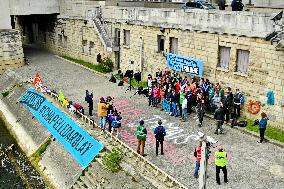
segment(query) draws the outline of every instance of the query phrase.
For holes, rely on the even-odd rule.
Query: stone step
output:
[[[92,184],[92,182],[90,182],[87,176],[82,176],[80,177],[83,182],[87,187],[89,189],[96,189],[95,185]]]

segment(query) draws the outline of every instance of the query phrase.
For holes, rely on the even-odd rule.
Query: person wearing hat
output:
[[[166,131],[164,127],[162,126],[162,122],[160,119],[158,122],[158,126],[154,129],[154,133],[156,140],[156,155],[158,155],[158,152],[159,144],[161,144],[161,155],[165,154],[163,152],[163,146],[164,136],[166,136]]]
[[[140,154],[140,146],[142,146],[141,151],[141,155],[144,156],[145,156],[144,151],[146,138],[147,136],[147,130],[144,126],[144,121],[142,120],[141,119],[137,128],[136,134],[137,138],[137,153]]]
[[[98,113],[99,121],[99,125],[103,132],[104,129],[105,131],[106,126],[106,122],[107,112],[108,106],[105,101],[103,97],[102,98],[101,96],[100,101],[98,104]]]
[[[216,151],[215,153],[215,157],[216,173],[216,181],[219,186],[220,184],[220,178],[219,173],[220,175],[220,171],[221,169],[224,175],[224,182],[226,183],[228,182],[227,175],[227,171],[226,167],[228,163],[227,154],[224,150],[224,149],[221,145],[220,147],[219,145],[217,153]]]

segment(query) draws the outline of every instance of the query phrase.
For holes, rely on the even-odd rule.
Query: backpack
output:
[[[197,157],[197,153],[196,148],[194,152],[194,157]]]
[[[238,124],[239,127],[246,127],[247,125],[247,121],[240,121]]]
[[[158,126],[160,127],[157,128],[157,132],[156,137],[158,139],[163,139],[164,135],[163,134],[163,127]]]

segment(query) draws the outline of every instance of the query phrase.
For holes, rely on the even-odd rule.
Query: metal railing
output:
[[[125,149],[129,151],[130,151],[132,157],[136,157],[135,160],[135,162],[142,161],[142,167],[145,167],[147,163],[151,167],[155,170],[155,175],[153,176],[157,179],[158,179],[157,175],[162,175],[162,182],[166,182],[168,180],[170,183],[170,188],[176,186],[181,189],[188,189],[185,186],[170,175],[168,174],[164,171],[159,168],[151,162],[144,157],[139,154],[133,149],[126,144],[118,138],[115,136],[114,136],[109,132],[104,132],[105,136],[113,142],[118,144],[118,147],[122,149],[123,152],[125,152]],[[94,122],[96,121],[92,120],[85,115],[80,112],[76,110],[76,114],[78,114],[81,118],[81,122],[82,120],[85,124],[86,123],[92,128],[96,127],[99,128],[99,126]],[[46,94],[48,94],[58,102],[59,102],[58,97],[58,95],[52,92],[50,92]]]

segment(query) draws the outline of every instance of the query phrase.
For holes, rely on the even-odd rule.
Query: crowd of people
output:
[[[233,93],[230,87],[223,89],[218,82],[214,84],[207,79],[194,77],[190,79],[186,76],[182,77],[175,71],[171,72],[166,69],[162,71],[158,69],[154,77],[149,74],[148,76],[149,106],[157,107],[160,106],[162,110],[168,111],[171,116],[180,117],[184,123],[187,119],[187,114],[191,114],[194,106],[196,111],[200,128],[203,123],[203,118],[205,111],[214,113],[214,117],[217,121],[217,133],[218,127],[221,131],[221,126],[224,122],[229,123],[230,120],[239,118],[240,116],[241,104],[244,103],[244,96],[240,92],[238,88]]]

